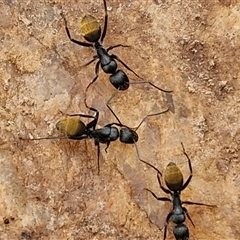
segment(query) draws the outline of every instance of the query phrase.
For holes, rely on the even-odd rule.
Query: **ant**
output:
[[[183,204],[194,205],[198,205],[211,207],[215,207],[215,205],[210,205],[202,203],[193,202],[187,201],[181,201],[180,195],[183,190],[187,187],[191,180],[193,175],[191,161],[189,157],[184,148],[183,143],[181,143],[184,154],[188,160],[189,170],[190,170],[190,174],[187,180],[183,184],[183,175],[181,171],[175,163],[171,162],[167,165],[165,172],[165,183],[167,186],[167,188],[164,187],[161,182],[162,173],[153,165],[145,161],[140,159],[143,162],[157,171],[157,176],[160,187],[166,194],[170,194],[171,198],[163,197],[158,197],[155,193],[150,190],[146,188],[145,189],[153,195],[153,197],[160,201],[172,202],[173,208],[171,212],[167,215],[166,219],[166,223],[164,229],[164,240],[166,239],[167,233],[167,228],[170,218],[175,225],[173,229],[173,233],[176,240],[189,240],[189,232],[188,228],[184,223],[187,217],[190,221],[195,228],[195,226],[186,208],[181,206]]]
[[[88,85],[85,92],[85,96],[87,95],[88,88],[96,81],[99,75],[99,70],[100,64],[103,71],[107,74],[111,74],[109,78],[112,85],[118,90],[126,90],[129,88],[129,84],[138,84],[147,83],[159,90],[167,93],[171,93],[172,91],[162,89],[153,84],[152,82],[143,80],[136,82],[130,82],[125,72],[119,69],[118,70],[117,61],[119,62],[127,69],[140,79],[141,79],[139,75],[134,71],[118,57],[114,54],[110,55],[108,52],[113,49],[119,47],[129,47],[128,45],[116,44],[118,45],[111,46],[105,49],[103,46],[103,42],[107,32],[108,21],[108,17],[106,0],[103,0],[105,14],[103,31],[101,31],[101,27],[98,21],[94,16],[90,15],[85,15],[80,23],[80,27],[83,37],[87,42],[76,40],[72,38],[67,24],[66,18],[62,14],[65,24],[65,28],[68,38],[74,43],[84,47],[90,47],[95,50],[97,55],[94,55],[92,60],[82,66],[82,67],[86,67],[92,63],[96,60],[99,59],[95,67],[95,73],[96,75],[93,79]],[[85,99],[85,106],[88,107]],[[112,96],[108,102],[112,99]]]
[[[65,138],[76,140],[80,140],[89,138],[94,140],[94,142],[97,147],[98,175],[100,171],[99,163],[100,149],[100,142],[107,145],[105,149],[106,153],[111,142],[115,141],[119,138],[120,142],[127,144],[135,144],[136,149],[138,158],[140,159],[137,147],[135,143],[138,141],[138,136],[137,132],[136,132],[141,125],[148,117],[162,114],[168,111],[169,109],[165,110],[165,111],[147,115],[144,117],[136,128],[129,128],[128,126],[124,125],[119,121],[118,123],[112,123],[108,124],[101,128],[96,129],[97,124],[99,116],[99,112],[97,109],[90,107],[89,109],[95,112],[95,116],[82,114],[74,114],[68,115],[68,117],[56,123],[56,128],[64,135],[60,136],[45,137],[37,138],[19,138],[22,140],[32,140],[55,139],[67,139]],[[93,118],[93,120],[86,124],[75,116],[87,118]],[[115,117],[117,115],[111,110],[114,114]],[[119,126],[120,130],[117,128]]]

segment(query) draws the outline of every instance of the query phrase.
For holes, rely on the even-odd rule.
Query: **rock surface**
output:
[[[91,113],[83,104],[85,88],[95,75],[94,64],[80,68],[95,55],[94,50],[76,45],[67,38],[61,13],[66,17],[71,34],[76,39],[82,40],[79,28],[81,18],[86,14],[95,15],[102,24],[104,15],[102,0],[62,1],[28,1],[1,1],[0,41],[0,80],[0,220],[0,239],[49,239],[90,239],[94,240],[133,239],[162,239],[165,219],[171,208],[171,204],[158,201],[143,188],[149,188],[160,196],[166,196],[159,188],[156,173],[138,160],[134,146],[115,142],[111,144],[107,152],[101,146],[100,175],[97,175],[97,152],[92,140],[75,141],[66,139],[58,140],[24,141],[18,137],[58,136],[55,124],[66,113]],[[240,141],[240,87],[239,72],[240,34],[239,1],[231,0],[208,1],[200,0],[170,1],[166,0],[128,1],[108,0],[107,5],[109,16],[108,32],[104,42],[105,47],[120,43],[130,45],[130,48],[117,48],[112,51],[143,78],[164,89],[173,90],[173,94],[166,94],[155,89],[147,84],[131,85],[128,91],[118,93],[110,103],[111,107],[124,124],[134,127],[148,114],[164,110],[168,107],[172,110],[163,115],[148,118],[138,130],[139,140],[137,144],[141,158],[155,165],[163,172],[169,162],[173,161],[180,167],[186,180],[189,174],[187,160],[180,149],[182,141],[192,161],[193,175],[192,181],[182,194],[183,200],[215,204],[216,208],[200,206],[186,206],[196,228],[186,219],[192,239],[239,239],[239,205],[240,167],[239,163]],[[100,111],[99,127],[116,121],[104,104],[114,91],[106,75],[100,69],[100,76],[87,93],[87,103]],[[119,64],[133,82],[140,80]],[[169,224],[167,240],[174,239],[172,232],[173,224]]]

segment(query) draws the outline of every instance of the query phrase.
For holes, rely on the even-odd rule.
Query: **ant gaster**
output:
[[[142,120],[136,128],[129,128],[128,126],[124,125],[119,121],[118,123],[112,123],[108,124],[101,128],[97,129],[96,128],[99,116],[99,112],[97,109],[90,107],[89,109],[95,112],[95,116],[88,115],[82,114],[74,114],[68,115],[68,117],[60,121],[56,124],[56,128],[64,135],[58,136],[35,138],[19,138],[25,140],[32,140],[55,139],[64,139],[66,138],[76,140],[80,140],[89,138],[94,140],[94,142],[97,147],[98,170],[98,174],[100,169],[99,165],[100,147],[100,143],[104,143],[106,145],[105,152],[109,146],[111,142],[115,141],[119,138],[120,142],[127,144],[135,144],[138,140],[138,135],[136,131],[141,125],[148,117],[162,114],[168,111],[169,109],[165,110],[165,111],[147,115]],[[86,118],[93,118],[93,120],[86,124],[75,116]],[[135,145],[137,153],[139,159],[139,154],[136,145]],[[115,112],[113,116],[116,116]],[[119,126],[120,130],[117,128]]]
[[[113,49],[119,47],[128,47],[130,46],[119,44],[109,47],[105,49],[102,44],[106,35],[108,23],[108,17],[106,0],[103,0],[105,16],[104,19],[104,24],[103,31],[101,31],[101,27],[97,19],[91,15],[85,15],[82,20],[80,24],[81,31],[83,37],[87,42],[76,40],[72,38],[68,27],[67,26],[67,22],[65,17],[63,17],[65,24],[65,28],[68,38],[74,43],[84,47],[91,47],[96,51],[97,55],[93,56],[93,59],[81,67],[86,67],[92,63],[96,60],[99,59],[95,67],[95,73],[96,75],[92,81],[88,85],[86,89],[85,94],[86,94],[88,89],[97,79],[99,75],[99,66],[101,65],[102,70],[107,74],[111,74],[109,79],[112,85],[118,90],[127,90],[130,83],[128,77],[125,72],[119,69],[116,61],[120,62],[122,65],[140,79],[139,75],[134,71],[126,64],[114,54],[110,55],[108,52]],[[137,82],[130,82],[135,84],[142,83],[147,83],[159,90],[168,93],[173,92],[171,91],[165,90],[158,87],[149,81],[142,80]],[[88,108],[86,101],[85,97],[85,104]],[[112,96],[108,102],[112,99]]]
[[[188,213],[186,208],[182,206],[182,204],[195,205],[199,205],[211,207],[215,207],[215,205],[210,205],[202,203],[193,202],[187,201],[181,201],[181,192],[187,187],[191,180],[193,175],[192,170],[191,161],[184,148],[183,144],[181,143],[183,150],[184,154],[188,160],[189,170],[190,170],[190,174],[187,180],[183,184],[183,175],[181,171],[175,163],[171,162],[167,165],[165,172],[165,178],[164,178],[167,188],[162,185],[161,180],[162,175],[160,171],[155,167],[151,164],[141,159],[140,160],[157,171],[157,176],[160,187],[166,194],[170,194],[171,198],[163,197],[158,197],[155,193],[148,189],[145,189],[153,195],[153,197],[160,201],[172,202],[173,208],[171,212],[167,215],[166,219],[166,223],[164,229],[164,240],[166,239],[167,233],[167,228],[170,218],[175,225],[173,229],[173,233],[176,240],[189,240],[189,231],[188,227],[184,223],[186,218],[185,214],[195,228],[195,226],[193,222]]]

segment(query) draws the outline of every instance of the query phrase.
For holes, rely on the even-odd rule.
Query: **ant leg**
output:
[[[128,45],[118,44],[117,45],[111,46],[106,49],[107,52],[115,48],[120,47],[132,47]]]
[[[84,68],[89,65],[97,59],[99,58],[95,55],[92,60],[91,60],[85,64],[80,67],[80,69]]]
[[[170,90],[166,90],[159,87],[153,84],[152,82],[148,81],[139,81],[137,82],[130,82],[130,84],[143,84],[147,83],[154,87],[155,88],[161,91],[166,93],[170,93],[174,91]]]
[[[126,64],[120,59],[115,55],[111,55],[110,57],[112,57],[112,58],[117,60],[118,61],[126,68],[130,71],[136,76],[141,79],[141,77],[134,71]]]
[[[163,191],[167,194],[171,194],[170,195],[172,194],[170,190],[162,186],[161,179],[162,173],[161,175],[158,171],[157,177],[159,185],[162,190]]]
[[[188,213],[187,209],[183,207],[183,210],[184,212],[187,216],[190,221],[195,228],[195,225],[192,220],[189,214]]]
[[[167,227],[170,219],[172,215],[172,212],[170,212],[167,216],[165,225],[164,230],[164,239],[162,240],[165,240],[167,235]]]
[[[100,61],[98,61],[95,67],[95,73],[96,75],[93,80],[89,83],[85,90],[85,94],[84,101],[86,107],[89,108],[90,108],[87,104],[87,93],[88,89],[97,79],[99,75],[99,69]]]
[[[100,40],[101,44],[103,42],[106,35],[108,23],[108,16],[107,9],[106,0],[103,0],[104,6],[104,10],[105,14],[104,19],[104,25],[102,35]],[[107,52],[112,49],[120,46],[124,47],[128,47],[130,46],[119,44],[118,45],[112,46],[107,49]]]
[[[86,128],[88,129],[92,128],[95,129],[98,119],[99,113],[98,115],[98,111],[97,110],[96,116],[87,115],[83,114],[68,114],[66,115],[73,117],[71,116],[76,116],[88,118],[93,118],[93,119],[92,121],[88,123]],[[91,107],[90,109],[92,110]]]
[[[153,168],[153,169],[157,171],[158,174],[157,175],[158,180],[160,187],[165,193],[170,194],[172,193],[167,189],[166,189],[162,186],[161,181],[159,176],[162,176],[162,174],[156,167],[149,163],[141,159],[140,156],[136,143],[134,143],[138,159],[142,162]],[[170,201],[171,203],[171,199],[163,197],[160,198],[155,195],[151,190],[147,189],[145,190],[149,191],[157,200],[164,201]]]
[[[108,108],[120,124],[123,125],[120,120],[109,105],[110,102],[115,96],[119,90],[116,90],[107,101],[106,104]],[[145,120],[149,117],[159,115],[165,113],[169,111],[169,109],[168,109],[164,110],[164,111],[153,114],[149,114],[144,117],[141,121],[137,127],[131,128],[134,129],[136,132],[138,129]]]
[[[88,118],[96,118],[94,116],[82,114],[67,114],[67,116],[76,116]]]
[[[153,197],[159,201],[164,201],[171,202],[171,199],[164,197],[158,197],[155,193],[150,190],[146,188],[143,189],[151,193]]]
[[[102,43],[106,35],[108,23],[108,16],[107,9],[106,0],[103,0],[104,6],[105,17],[104,18],[104,26],[102,35],[100,41]]]
[[[88,123],[86,127],[89,131],[90,128],[93,128],[95,130],[98,120],[99,116],[99,111],[97,109],[93,108],[90,107],[90,110],[94,111],[96,114],[94,118],[94,120],[93,120],[89,123]]]
[[[96,114],[95,116],[82,114],[66,114],[69,116],[78,116],[88,118],[93,118],[93,120],[92,121],[88,123],[86,128],[88,129],[92,128],[95,129],[99,116],[99,113],[97,109],[90,107],[89,108],[90,110],[95,112]]]
[[[191,161],[185,150],[183,143],[181,142],[182,147],[184,155],[187,157],[188,161],[189,168],[190,172],[190,174],[188,178],[184,184],[183,185],[181,189],[182,192],[188,185],[191,180],[193,175],[192,170]]]
[[[97,160],[98,172],[98,176],[100,173],[100,143],[98,142],[94,144],[97,145]]]
[[[212,207],[218,207],[216,205],[212,205],[208,204],[195,202],[187,201],[182,201],[182,204],[193,205],[203,206]]]
[[[106,143],[107,145],[105,149],[105,151],[107,154],[107,150],[110,144],[110,141]]]
[[[62,13],[61,15],[63,18],[65,25],[65,29],[68,37],[70,41],[72,41],[74,43],[84,47],[93,47],[93,44],[88,43],[79,41],[72,38],[69,30],[67,26],[67,22],[66,19]]]
[[[153,84],[152,82],[148,81],[140,81],[138,82],[130,82],[130,84],[140,84],[147,83],[154,87],[155,88],[159,90],[167,93],[171,93],[173,91],[171,90],[166,90],[159,87]],[[130,71],[136,76],[141,79],[142,79],[138,74],[129,67],[120,59],[115,55],[111,55],[111,57],[117,60],[126,68]]]
[[[33,138],[27,138],[19,137],[20,140],[29,140],[30,141],[37,140],[52,139],[66,139],[70,137],[66,136],[53,136],[51,137],[47,137]]]
[[[53,136],[51,137],[47,137],[31,138],[23,138],[21,137],[18,139],[23,140],[36,140],[53,139],[67,139],[67,138],[80,140],[84,138],[85,138],[85,136],[81,136],[81,138],[76,137],[64,136]],[[71,116],[78,116],[86,118],[93,118],[93,120],[88,124],[91,124],[95,126],[96,126],[97,121],[96,117],[90,115],[82,114],[66,114],[64,115]],[[60,112],[62,113],[61,110]],[[88,125],[87,126],[88,128]]]
[[[48,137],[32,138],[25,138],[19,137],[20,140],[27,140],[31,141],[34,140],[43,140],[48,139],[52,140],[57,139],[69,139],[76,140],[80,140],[88,138],[89,137],[85,135],[83,136],[73,136],[75,137],[69,136],[67,136],[63,135],[65,136],[56,136]]]

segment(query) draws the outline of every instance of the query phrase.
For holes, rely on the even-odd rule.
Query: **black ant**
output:
[[[68,27],[67,26],[67,22],[64,16],[63,17],[65,23],[65,27],[68,38],[74,43],[84,47],[91,47],[96,51],[97,55],[94,55],[92,60],[82,66],[82,67],[86,67],[92,63],[96,60],[99,59],[95,67],[95,73],[96,75],[92,81],[88,85],[86,89],[85,94],[86,95],[88,89],[97,79],[99,75],[99,68],[100,64],[103,71],[108,74],[111,74],[109,79],[112,85],[118,90],[127,90],[130,83],[128,78],[124,71],[118,69],[117,63],[116,61],[120,62],[122,65],[140,79],[139,75],[134,71],[126,64],[114,54],[110,55],[108,52],[113,49],[119,47],[129,47],[128,45],[116,44],[118,45],[111,46],[105,49],[102,44],[106,35],[108,22],[108,17],[106,0],[103,0],[105,16],[104,19],[104,23],[103,32],[101,31],[101,27],[97,19],[91,15],[85,15],[80,23],[80,27],[83,37],[87,42],[78,41],[72,38]],[[159,90],[168,93],[173,92],[171,91],[165,90],[158,87],[149,81],[142,80],[137,82],[131,82],[133,84],[147,83]],[[88,108],[86,101],[85,97],[85,104]],[[113,98],[111,97],[108,102]]]
[[[36,138],[19,138],[22,140],[32,140],[55,139],[64,139],[66,138],[76,140],[80,140],[89,138],[94,140],[94,142],[97,147],[98,171],[99,175],[99,169],[100,143],[103,143],[107,145],[105,149],[106,152],[111,142],[115,141],[119,138],[120,142],[127,144],[135,144],[136,149],[138,158],[140,159],[137,147],[135,143],[138,141],[138,136],[137,132],[136,132],[141,125],[148,117],[162,114],[168,111],[169,109],[165,110],[165,111],[147,115],[144,117],[136,128],[129,128],[128,126],[124,125],[119,121],[118,123],[112,123],[108,124],[101,128],[97,129],[96,128],[99,116],[99,112],[97,109],[90,107],[89,109],[95,112],[95,116],[88,115],[82,114],[74,114],[68,115],[68,117],[60,121],[56,124],[56,128],[64,135],[60,136],[46,137]],[[93,120],[86,124],[76,117],[77,116],[87,118],[93,118]],[[116,115],[109,107],[109,108],[116,117]],[[120,127],[120,131],[118,128],[116,127]]]
[[[170,218],[176,225],[173,229],[173,233],[176,240],[189,240],[189,232],[188,228],[184,223],[186,218],[185,214],[195,228],[194,223],[190,217],[186,208],[181,205],[183,204],[194,205],[198,205],[211,207],[215,207],[215,205],[210,205],[202,203],[193,202],[187,201],[181,201],[180,195],[183,190],[187,187],[191,180],[193,175],[192,170],[191,161],[184,148],[183,144],[181,143],[183,150],[184,155],[187,157],[189,166],[190,174],[187,180],[183,184],[183,175],[181,171],[175,163],[171,162],[167,165],[165,172],[165,176],[164,180],[168,188],[163,187],[161,181],[162,174],[156,167],[145,161],[141,159],[140,160],[157,171],[157,176],[160,187],[165,193],[171,195],[171,199],[166,197],[158,197],[155,193],[148,189],[145,189],[153,195],[153,197],[160,201],[172,202],[173,208],[171,212],[167,215],[166,219],[166,223],[164,229],[164,240],[166,239],[167,233],[167,228]]]

